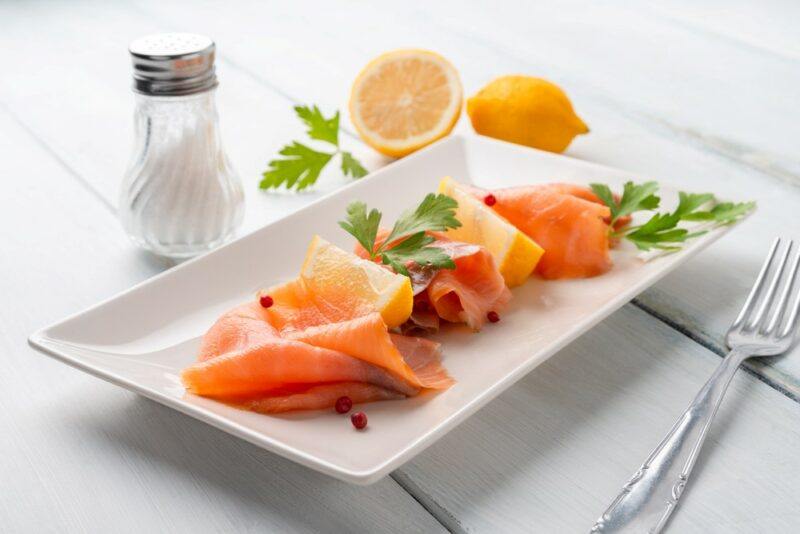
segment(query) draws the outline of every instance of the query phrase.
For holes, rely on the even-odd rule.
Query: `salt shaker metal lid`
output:
[[[217,86],[217,81],[214,64],[215,54],[215,44],[210,38],[202,35],[187,33],[165,33],[145,36],[130,42],[129,49],[132,59],[134,74],[134,92],[152,96],[182,96],[204,92]]]

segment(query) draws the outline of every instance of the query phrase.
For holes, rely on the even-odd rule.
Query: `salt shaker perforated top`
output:
[[[214,90],[218,86],[214,65],[215,43],[207,37],[195,34],[174,33],[145,36],[132,42],[129,49],[133,63],[135,99],[135,146],[120,192],[119,215],[124,228],[135,243],[159,255],[176,258],[187,258],[214,248],[232,237],[243,219],[244,201],[241,181],[231,166],[221,144]]]

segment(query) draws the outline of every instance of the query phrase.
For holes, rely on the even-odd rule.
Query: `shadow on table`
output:
[[[132,458],[124,463],[131,463],[143,458],[146,464],[136,468],[137,473],[147,473],[150,466],[156,466],[149,474],[158,476],[171,475],[178,479],[190,479],[197,487],[200,501],[210,498],[218,502],[234,503],[234,516],[238,510],[243,514],[236,520],[253,522],[250,527],[270,530],[324,532],[373,532],[380,528],[420,530],[435,529],[437,524],[407,495],[388,478],[369,487],[353,486],[305,468],[143,397],[127,396],[116,405],[104,407],[103,412],[71,410],[67,413],[73,417],[61,421],[82,440],[101,440],[111,442],[114,451]],[[418,518],[409,520],[409,511]]]

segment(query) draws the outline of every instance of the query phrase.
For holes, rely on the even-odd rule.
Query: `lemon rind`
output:
[[[532,273],[544,253],[544,249],[513,225],[489,208],[482,205],[479,200],[475,199],[467,193],[459,190],[457,182],[447,175],[439,183],[438,192],[452,196],[456,196],[454,192],[473,204],[480,212],[488,214],[496,218],[498,222],[509,228],[509,238],[506,245],[497,253],[493,253],[495,260],[499,263],[498,268],[508,287],[515,287],[525,282]],[[474,244],[484,245],[482,242]]]

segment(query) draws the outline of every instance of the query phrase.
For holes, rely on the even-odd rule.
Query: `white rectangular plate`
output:
[[[282,219],[213,252],[172,269],[94,307],[33,334],[29,341],[34,347],[66,363],[155,400],[297,462],[349,482],[371,484],[410,459],[560,349],[724,233],[720,228],[691,242],[680,252],[644,263],[630,246],[613,252],[615,266],[609,273],[592,279],[549,282],[533,279],[513,292],[514,298],[499,323],[487,325],[479,334],[458,327],[447,329],[436,337],[443,343],[443,362],[458,384],[443,393],[367,405],[369,426],[366,432],[355,431],[346,418],[330,410],[282,416],[268,416],[242,411],[214,401],[186,394],[179,380],[180,370],[194,361],[201,335],[226,309],[252,298],[255,290],[296,276],[310,238],[316,233],[349,250],[354,240],[337,226],[348,203],[356,198],[383,211],[386,221],[393,221],[402,209],[417,204],[425,194],[435,190],[442,175],[490,188],[541,182],[606,182],[619,189],[624,181],[644,179],[623,171],[484,138],[454,136],[390,165]],[[678,193],[662,185],[664,208],[671,208]]]

